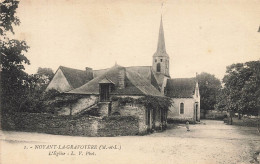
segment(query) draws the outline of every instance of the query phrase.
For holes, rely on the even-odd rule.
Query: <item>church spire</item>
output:
[[[153,55],[156,56],[168,56],[168,54],[166,52],[165,42],[164,35],[163,24],[162,20],[162,16],[161,14],[161,18],[160,25],[159,34],[157,46],[157,50],[155,54]]]

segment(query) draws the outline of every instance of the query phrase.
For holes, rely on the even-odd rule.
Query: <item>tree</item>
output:
[[[227,108],[228,103],[227,102],[227,95],[226,90],[225,88],[221,88],[217,95],[216,96],[216,100],[215,109],[217,109],[221,111],[225,111]]]
[[[37,73],[38,75],[47,77],[50,81],[51,79],[54,75],[53,70],[50,68],[43,68],[39,67],[37,71]],[[49,82],[48,80],[47,82]]]
[[[39,67],[37,71],[36,76],[39,79],[37,80],[38,88],[39,90],[44,91],[49,83],[53,77],[54,75],[53,70],[50,68],[43,68]]]
[[[197,76],[198,81],[199,85],[200,96],[201,100],[201,109],[207,110],[211,110],[215,108],[214,107],[217,101],[216,100],[218,93],[219,92],[221,88],[221,84],[220,80],[215,77],[214,75],[207,73],[204,72],[198,75]]]
[[[10,32],[14,35],[13,25],[19,25],[20,23],[19,19],[15,14],[18,7],[19,2],[15,0],[4,0],[0,5],[1,12],[0,17],[0,37],[1,35],[0,44],[0,55],[1,63],[0,61],[1,81],[1,106],[4,110],[14,108],[12,109],[17,109],[19,106],[21,101],[26,97],[25,93],[28,85],[28,80],[29,76],[24,70],[24,64],[30,64],[29,60],[25,57],[24,53],[28,51],[28,47],[25,41],[21,41],[13,39],[9,39],[7,36],[7,33]]]
[[[16,0],[4,0],[1,4],[0,2],[0,7],[1,11],[0,16],[0,34],[1,36],[5,35],[7,31],[12,31],[10,32],[14,33],[13,28],[13,23],[14,25],[18,25],[20,24],[20,20],[19,19],[15,14],[18,7],[19,2]]]
[[[239,117],[240,119],[240,114],[248,114],[257,115],[258,111],[257,109],[259,105],[260,80],[260,61],[249,61],[251,62],[233,64],[227,67],[226,74],[223,79],[224,85],[224,87],[226,91],[227,102],[228,106],[227,105],[227,110],[234,112],[238,112],[239,113]]]
[[[217,103],[215,104],[215,108],[222,111],[227,111],[230,113],[227,113],[229,120],[228,119],[229,124],[231,124],[232,126],[233,120],[232,118],[234,114],[234,110],[232,110],[234,105],[233,104],[230,99],[230,95],[229,97],[228,92],[226,88],[221,88],[221,89],[218,93],[216,99]]]

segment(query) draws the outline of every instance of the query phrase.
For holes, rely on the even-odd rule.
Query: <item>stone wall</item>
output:
[[[136,117],[128,116],[112,116],[110,117],[104,117],[100,123],[99,124],[98,133],[97,131],[98,136],[128,136],[141,134],[139,132],[139,127],[138,120]]]
[[[113,100],[112,105],[111,115],[131,116],[134,116],[138,118],[139,122],[139,133],[142,134],[146,133],[149,131],[158,130],[162,130],[166,128],[167,124],[167,113],[161,111],[163,110],[159,109],[155,110],[150,109],[146,109],[146,108],[143,104],[131,103],[127,103],[123,105],[121,105],[117,102],[119,101],[114,101]],[[141,98],[138,96],[130,96],[133,98]],[[150,117],[148,117],[148,113],[150,113]],[[148,118],[150,118],[150,121],[148,121]]]
[[[139,134],[139,127],[138,118],[130,116],[118,116],[106,117],[102,118],[85,116],[78,117],[51,115],[52,114],[26,113],[15,113],[6,115],[8,114],[3,115],[1,121],[2,129],[5,130],[21,131],[32,132],[46,133],[53,134],[65,135],[84,136],[116,136],[135,135]]]
[[[148,127],[146,123],[146,109],[143,105],[139,104],[132,103],[128,103],[125,105],[120,106],[117,101],[113,101],[112,104],[112,109],[111,113],[112,115],[116,113],[120,114],[122,116],[133,116],[137,118],[138,118],[139,122],[139,133],[141,133],[142,134],[147,132],[147,129]]]
[[[110,102],[99,102],[98,105],[98,110],[97,108],[98,112],[99,114],[100,112],[100,116],[103,117],[110,115],[109,114],[109,106]]]
[[[81,112],[83,110],[97,103],[98,99],[98,96],[92,95],[91,96],[87,95],[86,96],[80,99],[75,103],[71,105],[72,109],[72,115],[74,115]],[[70,107],[71,106],[67,105],[62,107],[61,108],[58,112],[57,114],[60,115],[70,115]]]
[[[122,116],[134,116],[138,118],[139,120],[139,132],[141,133],[145,133],[147,132],[147,128],[148,126],[146,124],[146,108],[144,106],[135,104],[136,105],[133,105],[129,106],[131,105],[122,106],[120,110],[121,117]]]

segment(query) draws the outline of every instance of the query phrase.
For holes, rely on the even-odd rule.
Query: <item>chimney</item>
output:
[[[121,89],[125,88],[125,69],[123,68],[119,70],[118,79],[118,88]]]
[[[93,69],[89,67],[85,67],[86,73],[89,78],[90,76],[90,79],[93,79]]]
[[[88,71],[93,71],[93,69],[89,67],[85,67],[85,70]]]

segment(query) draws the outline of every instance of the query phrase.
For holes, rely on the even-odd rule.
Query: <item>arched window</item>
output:
[[[157,59],[155,59],[155,62],[157,62]]]
[[[157,72],[161,72],[161,67],[159,62],[157,65]]]
[[[164,59],[160,59],[161,63],[163,60]]]
[[[184,103],[180,103],[180,114],[184,114]]]

